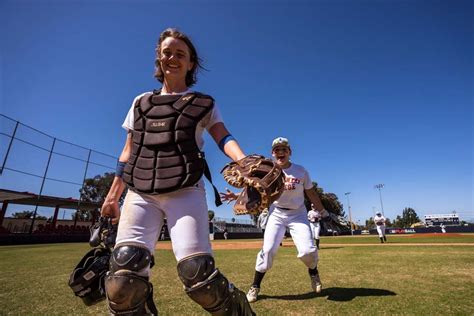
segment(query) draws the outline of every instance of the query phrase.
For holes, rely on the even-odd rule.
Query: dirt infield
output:
[[[322,250],[326,247],[349,247],[378,246],[382,247],[393,246],[474,246],[474,243],[398,243],[390,243],[390,242],[382,244],[377,242],[372,243],[329,243],[325,245],[321,245]],[[241,241],[232,242],[216,241],[212,242],[212,249],[215,250],[248,249],[261,249],[263,241],[251,241],[239,240]],[[156,249],[168,250],[171,249],[171,242],[158,242]],[[283,247],[295,247],[292,241],[283,241]],[[453,236],[460,234],[449,234]],[[448,235],[447,233],[442,235]]]

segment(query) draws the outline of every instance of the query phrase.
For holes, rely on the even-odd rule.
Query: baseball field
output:
[[[319,269],[324,290],[318,295],[312,292],[306,268],[296,257],[296,250],[290,238],[286,239],[279,251],[273,267],[267,274],[262,284],[262,290],[258,301],[252,304],[255,312],[262,315],[376,315],[385,314],[408,315],[474,315],[474,234],[449,234],[421,235],[409,236],[388,236],[388,244],[379,244],[377,236],[360,236],[322,237]],[[55,244],[0,247],[0,315],[108,315],[104,301],[92,307],[86,307],[79,298],[75,297],[67,284],[70,272],[90,247],[85,243],[70,244]],[[170,248],[170,242],[160,242],[156,252],[156,265],[152,270],[152,281],[155,289],[154,298],[161,315],[207,315],[186,296],[176,273],[176,263]],[[263,240],[251,240],[214,241],[213,246],[218,268],[238,287],[246,292],[253,278],[255,257]]]

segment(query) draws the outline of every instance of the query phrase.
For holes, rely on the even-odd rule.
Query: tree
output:
[[[370,229],[375,227],[375,223],[373,217],[370,217],[369,219],[365,221],[365,225],[367,229]]]
[[[96,210],[88,211],[90,210],[79,210],[78,212],[74,212],[71,214],[71,218],[74,220],[76,216],[76,213],[78,213],[77,221],[92,221],[95,215],[95,218],[98,218],[100,213]]]
[[[82,201],[85,201],[99,203],[103,203],[111,186],[116,174],[107,172],[102,175],[97,175],[94,177],[85,179],[84,186],[80,190]],[[125,190],[119,200],[119,204],[121,205],[126,194],[126,190]]]
[[[16,212],[12,214],[13,219],[14,218],[23,219],[32,219],[33,217],[34,212],[32,211],[24,211],[20,212]],[[42,216],[37,214],[36,217],[37,220],[44,220],[48,218],[46,216]]]
[[[34,213],[33,211],[23,211],[21,212],[16,212],[12,214],[12,217],[15,218],[24,219],[28,219],[32,218],[32,217]]]
[[[209,221],[212,221],[213,220],[215,216],[215,212],[211,210],[208,210],[208,217]]]
[[[420,222],[420,220],[415,210],[409,207],[407,207],[403,209],[401,217],[400,214],[399,216],[398,214],[393,224],[393,226],[398,227],[410,227],[412,224]]]
[[[340,203],[336,194],[332,193],[325,193],[324,191],[320,186],[319,188],[317,182],[313,182],[314,187],[313,188],[318,194],[324,207],[327,211],[332,213],[343,217],[345,216],[342,203]],[[311,209],[311,202],[305,197],[305,205],[308,210]]]
[[[84,186],[79,190],[81,195],[81,201],[91,202],[96,203],[103,203],[106,197],[114,179],[116,173],[109,173],[107,172],[102,175],[97,175],[92,178],[85,179]],[[79,210],[77,220],[80,221],[92,221],[95,212],[96,217],[99,215],[98,212],[94,211]],[[122,205],[127,190],[125,190],[119,199],[119,205]],[[72,219],[76,219],[76,212],[72,212]]]

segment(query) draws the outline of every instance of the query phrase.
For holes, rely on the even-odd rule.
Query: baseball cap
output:
[[[287,138],[282,137],[278,137],[274,139],[272,143],[272,151],[275,147],[280,146],[284,146],[290,148],[289,142]]]

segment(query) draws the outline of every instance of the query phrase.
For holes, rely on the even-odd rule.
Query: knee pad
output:
[[[146,275],[148,269],[152,261],[152,255],[146,248],[130,245],[122,245],[113,250],[110,262],[110,271],[105,279],[105,287],[110,311],[114,314],[142,315],[148,311],[156,315],[157,313],[156,308],[153,302],[153,288]]]
[[[225,276],[219,272],[219,270],[215,268],[214,259],[210,254],[199,254],[183,259],[178,262],[177,268],[179,277],[185,286],[185,292],[191,299],[199,304],[207,311],[214,315],[254,315],[244,293],[239,290],[229,283]]]
[[[178,275],[180,279],[185,286],[189,288],[209,278],[210,275],[216,271],[215,266],[214,259],[211,255],[207,254],[198,254],[183,259],[179,261],[177,265]]]

